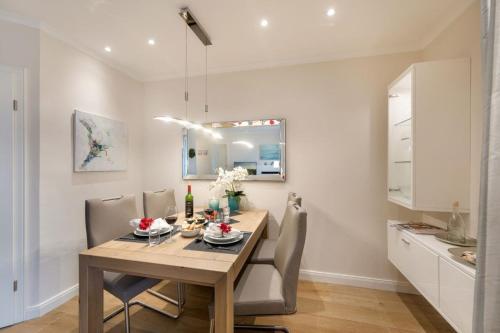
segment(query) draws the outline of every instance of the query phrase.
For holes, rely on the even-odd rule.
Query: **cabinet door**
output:
[[[474,294],[474,279],[468,275],[456,268],[441,258],[440,259],[440,309],[445,316],[452,322],[460,332],[465,333],[472,332],[473,302]]]
[[[388,199],[411,209],[413,205],[413,170],[412,163],[413,159],[412,146],[412,134],[413,128],[412,124],[413,96],[413,70],[411,69],[406,73],[394,84],[389,89],[388,112]]]
[[[439,288],[438,286],[439,280],[438,274],[439,256],[422,245],[412,237],[401,231],[388,225],[388,258],[423,295],[436,307],[439,305]]]

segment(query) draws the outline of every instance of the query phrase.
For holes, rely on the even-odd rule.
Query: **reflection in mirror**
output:
[[[217,122],[204,124],[200,126],[185,129],[183,140],[183,179],[216,179],[219,168],[230,170],[236,167],[240,166],[248,170],[250,180],[285,181],[285,119],[268,119],[263,120],[228,122]]]

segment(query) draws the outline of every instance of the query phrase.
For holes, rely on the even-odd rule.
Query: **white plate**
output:
[[[134,231],[134,235],[139,236],[144,236],[142,237],[149,236],[149,230],[145,230],[135,229]],[[173,230],[173,226],[171,225],[167,226],[169,227],[163,229],[160,231],[160,235],[166,234],[167,233]]]
[[[241,233],[240,236],[229,241],[225,241],[221,242],[220,240],[216,240],[209,238],[207,238],[207,235],[204,235],[204,241],[206,241],[208,243],[216,245],[227,245],[236,243],[242,240],[244,237],[243,233]]]

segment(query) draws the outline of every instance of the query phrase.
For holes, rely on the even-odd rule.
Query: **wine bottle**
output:
[[[193,196],[191,192],[191,185],[188,185],[188,192],[185,197],[185,217],[188,218],[192,218],[194,214],[193,211],[194,208],[193,203],[194,203]]]

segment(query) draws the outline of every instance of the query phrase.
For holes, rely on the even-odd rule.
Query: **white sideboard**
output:
[[[458,333],[472,333],[473,300],[474,296],[475,270],[472,266],[455,261],[447,250],[454,246],[446,244],[437,240],[431,235],[417,235],[407,231],[401,231],[393,226],[401,221],[389,220],[387,224],[388,248],[388,258],[416,288],[436,309],[450,324]]]

